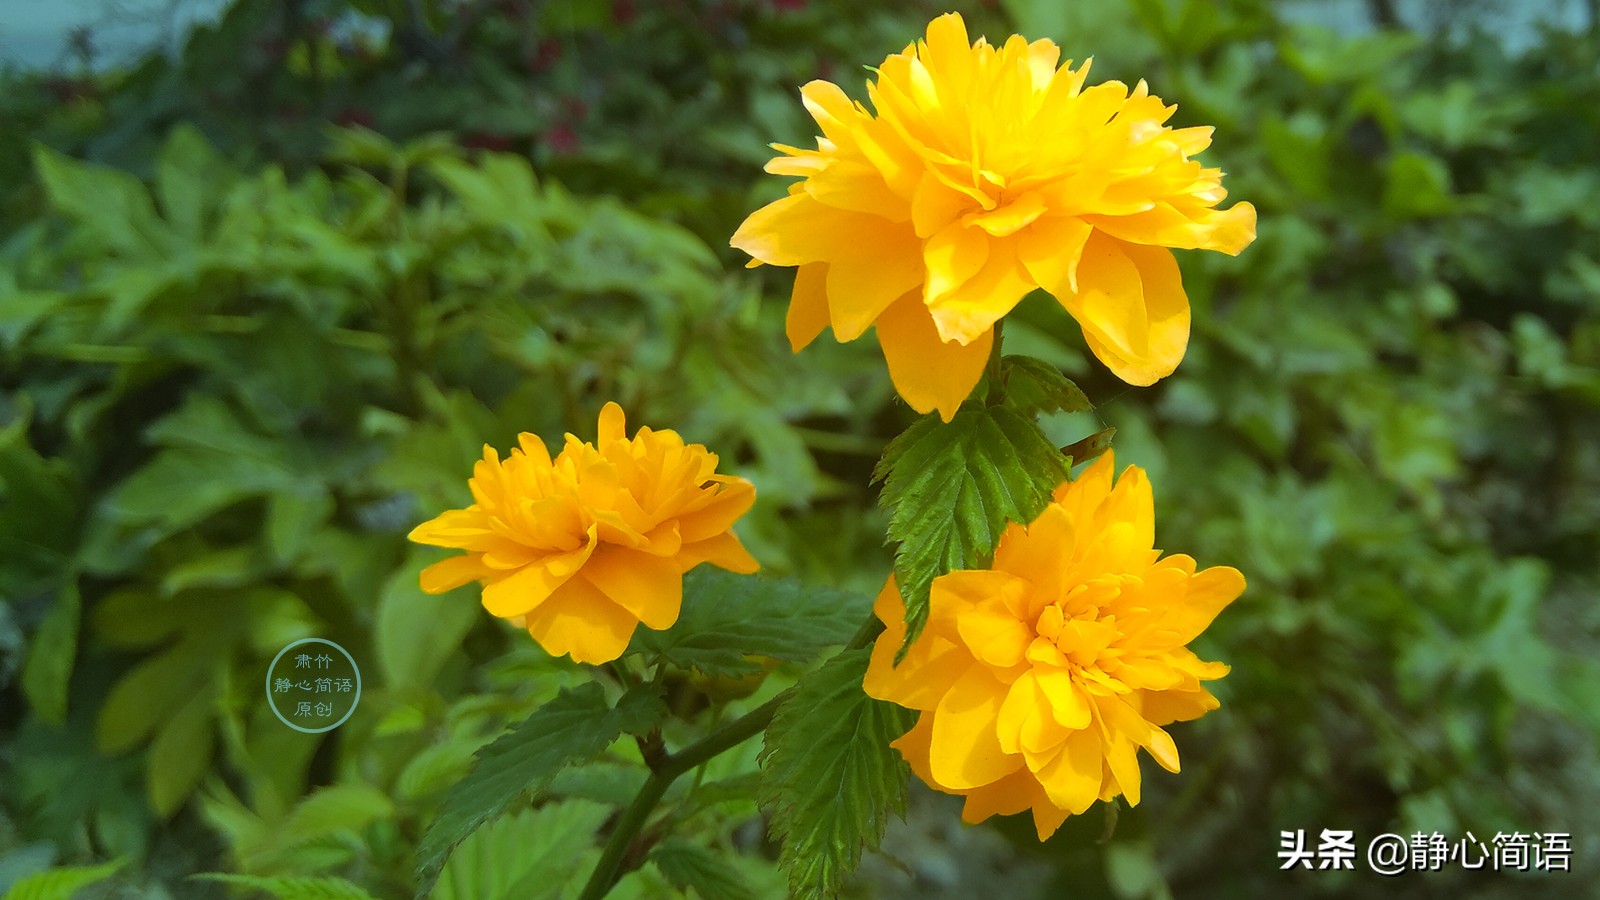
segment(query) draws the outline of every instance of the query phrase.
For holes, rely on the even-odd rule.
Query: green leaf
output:
[[[349,782],[321,788],[300,802],[283,825],[282,832],[292,843],[307,843],[326,836],[346,832],[359,833],[372,824],[390,818],[394,813],[394,803],[385,792],[361,782]]]
[[[40,144],[34,147],[35,166],[51,206],[70,219],[87,234],[96,237],[106,249],[135,258],[152,259],[161,255],[170,242],[170,233],[157,216],[148,191],[133,175],[117,169],[78,162]]]
[[[33,874],[15,883],[5,895],[4,900],[71,900],[75,893],[85,887],[105,881],[127,862],[124,858],[92,866],[56,868]]]
[[[915,714],[896,705],[872,699],[861,690],[871,650],[861,649],[843,652],[798,682],[767,730],[761,760],[763,775],[762,803],[773,810],[772,829],[781,845],[780,865],[787,871],[792,895],[803,900],[835,895],[867,846],[875,847],[882,837],[890,810],[904,816],[909,768],[889,743],[911,728]]]
[[[859,593],[807,585],[793,579],[769,579],[735,574],[703,565],[685,576],[683,609],[676,624],[665,631],[641,631],[634,638],[629,652],[657,655],[680,668],[693,668],[712,676],[738,677],[763,671],[758,656],[798,662],[810,661],[824,648],[846,644],[871,609],[872,599]]]
[[[580,800],[571,800],[544,805],[536,810],[521,810],[484,825],[456,849],[441,874],[430,900],[533,900],[564,895],[569,882],[586,880],[590,865],[577,862],[588,852],[594,851],[595,834],[612,812],[610,805]]]
[[[208,690],[201,690],[193,695],[160,730],[151,746],[147,771],[147,786],[150,804],[161,817],[169,816],[181,807],[211,768],[215,739],[212,692]]]
[[[335,510],[335,500],[322,485],[313,485],[297,490],[284,490],[271,495],[268,502],[266,529],[267,548],[276,562],[289,565],[297,560]]]
[[[418,846],[418,897],[426,897],[453,849],[519,795],[542,790],[560,770],[573,763],[594,757],[625,733],[641,733],[653,727],[665,713],[665,706],[657,695],[640,690],[623,695],[615,708],[608,707],[600,685],[592,683],[563,691],[522,722],[478,752],[475,769],[446,795],[438,816]]]
[[[210,144],[194,125],[184,122],[174,127],[160,150],[156,163],[155,192],[167,221],[175,233],[191,243],[198,243],[204,235],[206,217],[234,180],[231,170],[220,160]]]
[[[187,639],[168,650],[145,660],[123,677],[108,695],[98,717],[96,736],[99,750],[106,754],[115,754],[132,748],[175,712],[195,688],[205,680],[206,666],[215,663],[211,648],[202,643],[202,639]]]
[[[1005,356],[1002,361],[1001,377],[1004,385],[1005,405],[1026,417],[1052,412],[1085,412],[1094,408],[1087,396],[1055,366],[1036,358],[1024,356]]]
[[[673,886],[686,891],[691,888],[704,900],[752,900],[756,896],[744,883],[740,872],[726,860],[714,852],[681,838],[667,838],[652,851],[650,858]]]
[[[66,719],[68,688],[77,650],[81,603],[78,586],[75,580],[68,583],[57,595],[55,604],[40,626],[31,643],[21,679],[23,691],[37,714],[48,723],[59,725]]]
[[[1061,453],[1071,466],[1097,458],[1110,448],[1117,429],[1113,427],[1108,427],[1061,449]]]
[[[923,417],[889,444],[873,475],[884,484],[879,503],[890,514],[889,539],[899,542],[894,573],[906,603],[907,645],[917,636],[926,620],[929,589],[934,578],[952,570],[985,566],[1007,522],[1029,523],[1045,508],[1055,487],[1067,479],[1067,461],[1032,421],[1007,407],[966,407],[948,424],[941,424],[936,414]]]
[[[357,885],[344,879],[335,877],[299,877],[281,876],[271,877],[223,873],[200,873],[191,878],[213,881],[259,892],[284,900],[376,900],[373,896]]]
[[[376,615],[376,642],[379,664],[388,685],[399,688],[430,685],[451,654],[457,650],[468,632],[482,614],[482,608],[471,590],[461,589],[441,595],[429,595],[422,591],[418,580],[420,571],[437,554],[413,548],[406,563],[387,580],[380,595]],[[421,622],[429,623],[427,627],[418,627]]]

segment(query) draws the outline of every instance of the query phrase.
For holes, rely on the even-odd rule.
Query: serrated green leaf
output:
[[[281,831],[291,843],[304,843],[341,832],[359,832],[373,823],[387,819],[394,814],[394,802],[383,792],[365,783],[351,782],[321,788],[300,802],[289,816]]]
[[[222,873],[202,873],[190,877],[197,879],[213,881],[268,894],[272,897],[284,900],[376,900],[373,896],[359,886],[345,879],[334,877],[300,877],[278,876],[272,877]]]
[[[69,683],[77,651],[81,601],[78,586],[75,580],[68,583],[57,595],[54,606],[37,631],[29,648],[21,679],[24,694],[40,718],[52,724],[60,725],[66,716]]]
[[[573,763],[594,757],[625,733],[641,733],[653,727],[666,712],[659,696],[640,690],[623,695],[614,709],[608,706],[600,685],[592,683],[563,691],[530,716],[478,752],[474,769],[447,794],[438,816],[418,846],[418,897],[426,897],[453,849],[520,794],[542,790],[560,770]]]
[[[467,738],[455,738],[425,748],[414,757],[401,772],[396,781],[396,794],[403,799],[415,799],[427,796],[444,789],[457,781],[469,770],[473,756],[482,744],[479,740]]]
[[[1031,420],[1008,408],[967,406],[948,424],[940,424],[936,415],[924,416],[888,446],[873,475],[884,483],[879,502],[890,515],[889,538],[900,543],[895,560],[895,577],[906,603],[907,645],[919,634],[927,616],[928,593],[933,579],[951,570],[984,567],[1008,521],[1028,523],[1044,509],[1054,488],[1067,478],[1066,460]]]
[[[667,631],[640,631],[632,642],[629,652],[656,655],[681,668],[693,668],[712,676],[738,677],[763,671],[757,656],[800,662],[811,660],[824,648],[846,644],[871,608],[872,598],[857,593],[808,585],[793,579],[773,579],[739,575],[703,565],[685,576],[683,608],[677,623]]]
[[[766,733],[761,759],[763,775],[762,801],[773,811],[772,829],[782,848],[779,862],[788,874],[792,895],[803,900],[833,896],[858,863],[864,849],[880,842],[891,811],[904,816],[909,768],[889,743],[910,729],[915,713],[869,697],[861,689],[871,650],[862,649],[843,652],[800,680],[775,716]]]
[[[1094,408],[1087,396],[1055,366],[1037,358],[1025,356],[1005,356],[1002,361],[1001,376],[1004,384],[1005,404],[1025,417],[1052,412],[1084,412]]]
[[[587,878],[589,866],[574,863],[594,847],[595,834],[612,812],[611,805],[580,800],[569,800],[503,816],[481,827],[455,850],[440,876],[431,900],[537,900],[565,895],[570,882],[580,883]]]
[[[730,863],[714,852],[681,838],[666,838],[651,853],[650,858],[674,887],[686,891],[691,888],[704,900],[753,900],[755,894],[743,883],[740,873]]]
[[[54,868],[28,876],[15,883],[6,894],[4,900],[70,900],[79,889],[105,881],[109,878],[127,862],[124,858],[92,866]]]

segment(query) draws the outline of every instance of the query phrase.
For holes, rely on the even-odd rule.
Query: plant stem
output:
[[[986,367],[986,373],[988,381],[988,405],[995,405],[1002,401],[1004,394],[1003,383],[1001,370],[1002,356],[1003,320],[995,322],[993,328],[993,340],[990,354]]]
[[[622,875],[622,867],[635,838],[668,789],[678,777],[764,730],[787,695],[779,695],[761,706],[678,753],[666,755],[618,820],[589,880],[580,896],[580,900],[601,900]]]

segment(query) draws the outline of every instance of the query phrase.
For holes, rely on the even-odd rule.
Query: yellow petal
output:
[[[1178,751],[1175,744],[1169,734],[1159,727],[1152,727],[1150,743],[1146,746],[1151,755],[1165,770],[1177,775],[1181,769]]]
[[[966,346],[941,341],[928,311],[917,294],[908,294],[891,305],[877,320],[877,332],[892,379],[899,394],[915,410],[924,413],[937,409],[944,421],[949,422],[981,378],[990,350],[993,332],[985,332]]]
[[[973,665],[962,675],[939,702],[934,714],[932,741],[930,747],[930,770],[938,786],[951,789],[967,789],[991,783],[1023,766],[1022,756],[1004,753],[997,738],[997,719],[1006,689],[983,665]]]
[[[1040,792],[1037,782],[1028,770],[1021,768],[991,784],[976,788],[967,793],[961,819],[968,824],[977,824],[994,815],[1011,815],[1027,809],[1031,806]]]
[[[992,605],[1002,597],[1007,588],[1017,578],[1006,573],[989,570],[956,570],[937,577],[930,586],[928,628],[952,641],[963,641],[959,619],[969,609],[978,605]]]
[[[942,340],[953,340],[965,344],[991,332],[994,323],[1012,310],[1019,301],[1037,286],[1018,259],[1014,239],[989,237],[985,239],[989,249],[982,267],[971,277],[939,297],[923,296]]]
[[[414,527],[408,535],[408,540],[419,543],[456,549],[467,549],[494,534],[488,523],[488,518],[476,509],[456,509],[447,511],[436,517]]]
[[[502,618],[525,614],[544,603],[551,594],[567,582],[593,551],[594,543],[589,543],[579,549],[562,554],[555,554],[505,577],[492,581],[484,587],[482,599],[483,605],[492,614]]]
[[[1091,534],[1089,527],[1094,521],[1094,516],[1109,494],[1112,486],[1115,460],[1115,451],[1109,449],[1097,458],[1073,479],[1058,486],[1053,494],[1054,502],[1062,507],[1070,516],[1072,522],[1081,524],[1080,529]]]
[[[880,216],[831,207],[802,192],[776,200],[751,214],[730,239],[730,245],[770,265],[797,266],[807,263],[869,258],[879,247],[886,235],[911,233],[909,225],[895,223]]]
[[[1125,468],[1099,510],[1099,523],[1103,527],[1115,522],[1131,523],[1135,529],[1134,544],[1141,549],[1153,548],[1154,532],[1154,516],[1153,495],[1149,481],[1143,469],[1131,465]]]
[[[1171,690],[1155,692],[1143,692],[1140,713],[1154,725],[1163,725],[1178,721],[1190,721],[1220,707],[1219,701],[1203,688],[1190,691]]]
[[[912,770],[923,782],[936,789],[941,789],[933,779],[929,765],[933,713],[924,711],[918,718],[914,726],[903,735],[890,743],[904,758]]]
[[[903,601],[891,576],[875,602],[874,613],[885,625],[885,630],[875,641],[863,685],[864,692],[875,698],[890,701],[911,709],[932,710],[973,663],[972,657],[964,648],[941,636],[931,628],[927,628],[907,650],[906,656],[896,665],[895,661],[905,634]]]
[[[527,631],[552,656],[570,655],[575,662],[598,665],[621,657],[639,620],[612,601],[586,580],[579,578],[568,581],[527,617]]]
[[[725,570],[741,574],[750,574],[759,570],[760,564],[746,549],[734,533],[727,531],[701,541],[685,544],[675,558],[681,570],[686,572],[703,562],[707,562]]]
[[[619,404],[609,400],[603,407],[599,416],[598,427],[597,446],[602,448],[610,442],[626,440],[626,428],[625,415]]]
[[[1048,701],[1052,715],[1061,726],[1074,730],[1088,727],[1091,720],[1090,704],[1088,698],[1066,670],[1057,668],[1046,668],[1037,671],[1037,682],[1044,696]]]
[[[1094,354],[1123,381],[1136,385],[1149,385],[1171,373],[1182,359],[1190,329],[1190,309],[1175,259],[1169,250],[1123,243],[1097,234],[1090,241],[1079,271],[1081,292],[1074,299],[1061,301],[1083,327],[1085,338]],[[1091,265],[1090,249],[1110,247],[1095,257]]]
[[[1177,630],[1176,639],[1178,643],[1188,643],[1208,627],[1218,613],[1242,594],[1246,586],[1242,573],[1232,567],[1211,567],[1197,573],[1189,580],[1187,593],[1180,607],[1169,618],[1169,623]]]
[[[488,576],[489,572],[476,555],[468,554],[449,558],[430,565],[420,572],[420,587],[426,594],[440,594],[474,581]]]
[[[1131,806],[1137,806],[1141,797],[1140,773],[1137,755],[1138,746],[1130,739],[1123,736],[1113,735],[1106,750],[1106,761],[1117,787]]]
[[[955,622],[961,638],[975,657],[994,667],[1008,668],[1022,662],[1028,645],[1034,637],[1031,622],[1025,623],[1009,610],[999,597],[992,597],[979,604],[964,605],[955,612]]]
[[[1043,196],[1036,192],[1030,191],[1022,194],[1010,203],[987,212],[969,214],[963,221],[997,237],[1009,236],[1031,224],[1046,212],[1046,205]]]
[[[826,291],[827,264],[823,263],[811,263],[798,267],[786,317],[785,330],[793,351],[798,352],[814,340],[829,323],[829,314]]]
[[[842,342],[855,340],[898,298],[923,283],[923,269],[917,241],[909,232],[886,232],[873,237],[870,255],[834,258],[829,264],[826,275],[826,291],[830,318],[835,337]]]
[[[752,507],[756,494],[754,485],[743,478],[723,481],[713,500],[694,512],[681,516],[678,521],[684,542],[691,543],[707,539],[730,528],[735,521]]]
[[[677,563],[672,559],[635,550],[607,545],[596,551],[581,571],[581,576],[613,602],[627,611],[650,628],[657,630],[669,628],[677,619],[682,603],[682,574]]]
[[[1033,816],[1038,837],[1041,842],[1048,840],[1059,828],[1070,814],[1067,810],[1058,807],[1046,799],[1034,803]]]
[[[930,303],[949,294],[973,278],[982,268],[988,256],[988,241],[981,229],[968,227],[958,222],[952,222],[932,235],[923,247],[923,262],[926,268],[926,284],[923,302]]]
[[[1071,814],[1081,814],[1098,799],[1101,788],[1104,757],[1102,751],[1102,740],[1098,729],[1090,728],[1072,732],[1056,755],[1035,771],[1051,803]]]

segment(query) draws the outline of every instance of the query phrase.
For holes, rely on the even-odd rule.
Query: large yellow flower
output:
[[[1048,291],[1078,320],[1090,349],[1123,381],[1145,386],[1174,371],[1187,344],[1191,314],[1171,248],[1204,248],[1236,254],[1255,237],[1255,209],[1246,202],[1220,211],[1222,172],[1190,159],[1210,144],[1211,127],[1170,128],[1163,125],[1175,109],[1149,94],[1142,80],[1132,91],[1115,81],[1083,88],[1089,66],[1058,65],[1058,46],[1013,36],[998,50],[981,39],[971,45],[961,16],[947,13],[930,23],[925,39],[886,59],[866,87],[875,113],[852,101],[833,83],[813,80],[800,90],[806,107],[823,131],[815,151],[774,144],[784,155],[767,164],[767,172],[804,177],[785,197],[751,214],[730,241],[760,263],[798,267],[786,329],[796,352],[830,325],[839,341],[854,340],[874,324],[894,383],[909,405],[950,418],[980,378],[997,322],[1036,286]]]
[[[476,502],[464,509],[454,509],[416,527],[409,536],[413,541],[469,551],[430,566],[421,573],[422,590],[437,594],[476,580],[484,582],[482,602],[491,614],[520,623],[547,652],[594,665],[620,657],[639,622],[657,631],[672,626],[680,613],[683,573],[704,561],[743,574],[759,568],[729,528],[754,502],[754,487],[743,479],[714,473],[719,459],[701,444],[686,444],[675,431],[640,428],[633,439],[626,438],[624,413],[616,403],[607,403],[599,417],[598,440],[590,446],[568,433],[564,448],[553,460],[539,437],[524,432],[505,461],[488,445],[468,484]]]
[[[1067,817],[1120,794],[1136,805],[1141,797],[1137,748],[1145,748],[1164,768],[1177,773],[1180,761],[1172,738],[1159,726],[1197,718],[1219,704],[1200,682],[1225,676],[1228,666],[1201,660],[1185,646],[1246,586],[1238,570],[1220,566],[1197,572],[1193,558],[1154,551],[1152,495],[1143,471],[1131,465],[1112,487],[1113,457],[1109,452],[1075,480],[1058,487],[1053,501],[1031,525],[1010,525],[997,546],[992,570],[951,572],[933,581],[927,626],[897,667],[893,661],[905,634],[903,601],[891,577],[874,609],[887,628],[875,645],[864,686],[867,694],[923,711],[914,728],[894,743],[920,777],[932,787],[966,797],[962,818],[970,822],[1031,809],[1041,841],[1053,833]]]

